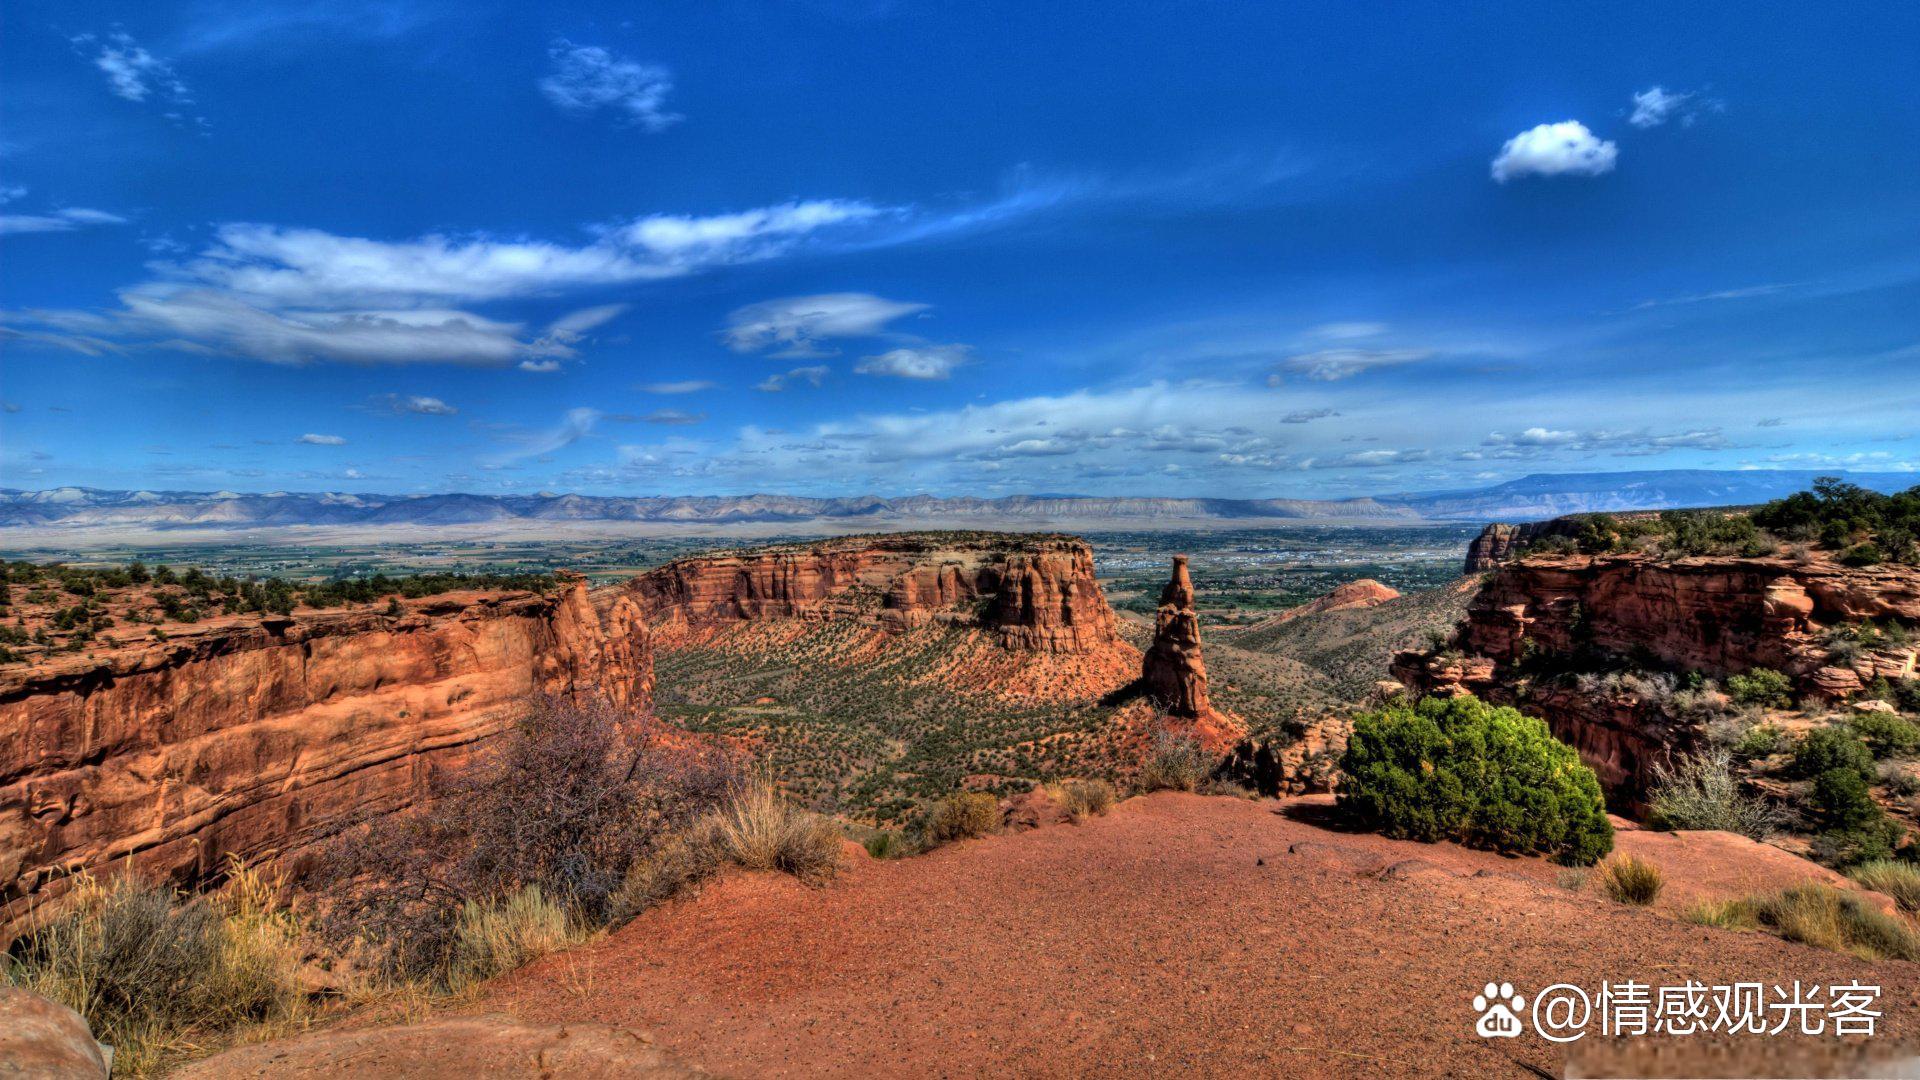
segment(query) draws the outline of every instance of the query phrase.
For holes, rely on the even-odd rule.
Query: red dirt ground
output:
[[[1322,806],[1162,794],[1125,802],[1103,819],[956,844],[915,860],[858,863],[823,890],[765,874],[727,878],[695,898],[653,911],[598,944],[544,960],[502,981],[478,1008],[537,1022],[601,1022],[645,1028],[678,1057],[722,1074],[741,1076],[1214,1076],[1559,1076],[1566,1052],[1533,1034],[1489,1041],[1473,1034],[1470,1000],[1484,982],[1509,980],[1525,994],[1559,981],[1596,990],[1602,981],[1825,984],[1857,980],[1882,986],[1880,1035],[1870,1041],[1797,1036],[1640,1040],[1647,1053],[1624,1065],[1590,1034],[1574,1071],[1589,1076],[1665,1070],[1799,1076],[1838,1053],[1846,1071],[1920,1043],[1920,964],[1867,962],[1758,934],[1708,929],[1561,886],[1558,867],[1442,845],[1419,845],[1327,829]],[[1707,877],[1670,865],[1673,878]]]

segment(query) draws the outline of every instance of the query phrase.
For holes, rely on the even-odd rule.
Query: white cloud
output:
[[[63,208],[40,214],[0,214],[0,235],[47,232],[63,232],[86,226],[124,224],[127,219],[119,215],[90,208]]]
[[[1511,179],[1530,175],[1553,176],[1565,175],[1596,176],[1612,171],[1618,155],[1616,143],[1599,139],[1578,121],[1569,120],[1556,123],[1539,125],[1508,140],[1491,164],[1491,176],[1502,184]]]
[[[1679,449],[1724,450],[1733,446],[1717,427],[1656,434],[1647,430],[1602,429],[1581,431],[1557,429],[1536,426],[1511,434],[1492,432],[1481,443],[1481,450],[1462,451],[1454,456],[1462,460],[1525,459],[1560,452],[1583,454],[1605,453],[1615,457],[1635,457],[1652,456]]]
[[[526,458],[548,454],[569,446],[590,434],[602,416],[597,409],[577,407],[567,411],[557,426],[545,430],[528,432],[515,430],[501,432],[496,436],[498,440],[508,445],[509,449],[486,458],[483,464],[498,467]]]
[[[565,315],[551,323],[547,330],[548,338],[570,343],[578,340],[588,332],[602,325],[623,313],[630,306],[623,303],[616,303],[582,309]]]
[[[1650,128],[1662,125],[1694,95],[1684,92],[1669,92],[1657,85],[1643,91],[1635,92],[1632,96],[1634,108],[1628,122],[1638,128]]]
[[[517,366],[519,370],[531,373],[542,374],[554,373],[561,370],[561,364],[556,360],[550,359],[546,360],[523,360]]]
[[[555,42],[548,51],[554,65],[552,73],[540,80],[539,87],[548,100],[565,111],[585,114],[607,107],[623,114],[626,120],[648,132],[658,133],[685,118],[666,109],[666,100],[673,88],[671,72],[667,68],[622,58],[601,47],[576,45],[563,39]]]
[[[771,351],[772,356],[792,358],[829,355],[834,351],[822,348],[827,339],[877,336],[891,320],[928,309],[926,304],[892,301],[867,293],[839,293],[781,298],[744,306],[731,313],[723,337],[729,347],[738,352]]]
[[[1281,371],[1269,376],[1269,386],[1279,386],[1285,381],[1282,372],[1317,381],[1335,381],[1350,378],[1375,368],[1418,362],[1432,356],[1431,351],[1416,349],[1365,349],[1344,347],[1318,350],[1291,356],[1280,364]]]
[[[971,347],[963,344],[947,344],[904,347],[891,350],[883,354],[865,357],[853,368],[858,374],[891,376],[922,380],[944,380],[950,377],[952,370],[970,361]]]
[[[816,388],[820,386],[831,370],[823,365],[796,367],[782,374],[771,375],[756,385],[755,389],[764,392],[780,392],[796,382],[804,382]]]
[[[387,399],[393,411],[421,415],[446,416],[455,415],[460,411],[437,397],[417,395],[388,395]]]
[[[707,419],[706,413],[690,413],[675,409],[658,409],[637,418],[640,422],[657,425],[680,426],[699,424]]]
[[[543,241],[427,236],[412,240],[390,241],[335,235],[321,230],[230,223],[217,229],[215,241],[199,258],[177,266],[163,266],[169,276],[215,285],[260,303],[280,305],[381,305],[432,302],[474,302],[542,294],[557,290],[663,280],[786,254],[816,232],[862,221],[883,212],[864,203],[819,200],[702,217],[651,215],[605,230],[597,241],[577,247]],[[618,305],[605,305],[568,318],[602,316],[586,326],[559,326],[579,332],[618,314]]]
[[[325,446],[338,446],[345,445],[348,441],[343,437],[336,435],[307,433],[299,437],[296,441],[301,444]]]
[[[166,110],[167,118],[178,123],[190,122],[205,127],[204,118],[185,116],[185,110],[194,103],[193,95],[168,60],[154,55],[126,32],[117,29],[102,37],[95,34],[82,34],[71,39],[73,45],[91,58],[95,67],[105,75],[109,92],[130,102],[155,104]]]
[[[637,388],[647,393],[665,395],[681,395],[717,389],[718,383],[708,380],[682,380],[644,384]]]

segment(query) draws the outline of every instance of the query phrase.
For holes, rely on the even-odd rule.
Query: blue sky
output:
[[[1640,5],[1109,4],[703,3],[698,4],[106,3],[0,0],[0,484],[194,489],[619,493],[1329,495],[1468,486],[1531,472],[1668,468],[1920,469],[1920,16],[1910,5]]]

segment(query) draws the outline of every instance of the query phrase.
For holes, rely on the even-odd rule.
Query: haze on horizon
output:
[[[1920,472],[1920,257],[1920,13],[1902,5],[1771,10],[1620,3],[1567,20],[1520,3],[1371,13],[1325,3],[1285,7],[723,2],[677,9],[565,2],[528,7],[402,0],[313,4],[0,2],[0,402],[0,487],[668,495],[762,491],[815,496],[905,492],[1315,498],[1474,487],[1535,473],[1763,468]]]

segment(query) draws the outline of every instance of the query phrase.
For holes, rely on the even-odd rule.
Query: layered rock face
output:
[[[1920,568],[1900,566],[1844,567],[1817,553],[1806,560],[1709,556],[1662,561],[1642,555],[1528,557],[1499,566],[1476,596],[1449,649],[1434,654],[1402,653],[1394,662],[1394,676],[1421,692],[1464,693],[1521,704],[1546,717],[1558,736],[1574,745],[1612,788],[1642,787],[1652,764],[1692,745],[1699,732],[1630,689],[1579,690],[1559,680],[1524,679],[1525,669],[1549,672],[1595,656],[1628,659],[1671,673],[1697,671],[1716,679],[1762,666],[1790,675],[1800,694],[1822,700],[1846,697],[1877,677],[1900,678],[1914,674],[1914,649],[1909,645],[1868,648],[1842,663],[1830,658],[1825,632],[1837,625],[1873,620],[1920,625]]]
[[[131,864],[184,883],[206,877],[231,853],[246,858],[294,853],[357,819],[406,807],[424,797],[435,772],[464,765],[484,742],[507,728],[532,694],[601,695],[629,707],[648,707],[653,685],[651,650],[638,605],[623,598],[597,613],[582,580],[572,577],[559,592],[452,593],[405,602],[398,616],[379,608],[211,619],[164,641],[128,645],[93,656],[63,656],[29,669],[0,668],[0,940],[9,936],[30,906],[61,895],[71,872]]]
[[[1207,673],[1202,655],[1198,617],[1194,607],[1194,592],[1186,556],[1174,556],[1171,577],[1160,597],[1154,638],[1143,659],[1142,678],[1147,695],[1171,716],[1186,719],[1202,719],[1214,714],[1209,700]]]
[[[1093,653],[1121,646],[1111,610],[1095,578],[1091,551],[1084,541],[1069,537],[979,533],[926,533],[850,538],[799,546],[779,546],[683,559],[644,574],[617,588],[634,601],[650,625],[669,635],[758,620],[865,620],[893,634],[935,624],[982,628],[1008,649],[1067,654]]]

